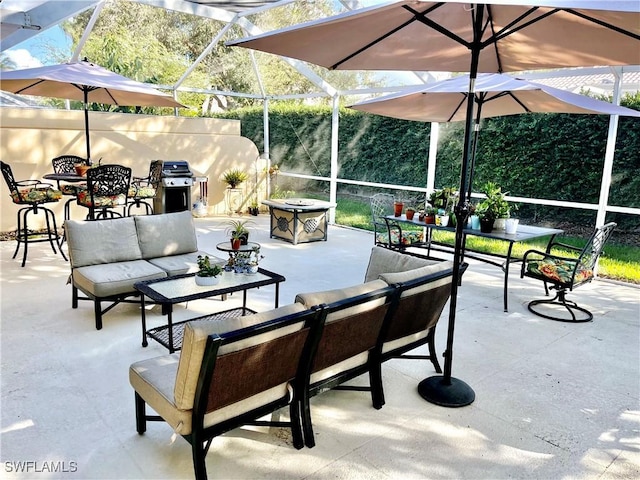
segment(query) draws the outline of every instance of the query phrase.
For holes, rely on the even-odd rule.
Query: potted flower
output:
[[[223,270],[220,266],[216,264],[212,265],[208,256],[199,255],[197,258],[198,271],[195,276],[195,281],[197,285],[205,286],[209,286],[218,284]]]
[[[235,250],[239,249],[240,245],[246,245],[248,242],[249,234],[248,225],[250,225],[250,220],[228,220],[228,227],[226,231],[229,236],[230,234],[232,247]]]
[[[406,218],[408,220],[413,220],[416,210],[413,206],[408,206],[405,212]]]
[[[239,169],[232,169],[223,173],[221,179],[227,184],[229,188],[234,189],[238,187],[242,183],[248,179],[247,173]]]
[[[259,266],[259,262],[264,256],[260,252],[260,246],[255,246],[252,250],[246,263],[245,269],[247,274],[257,274]]]

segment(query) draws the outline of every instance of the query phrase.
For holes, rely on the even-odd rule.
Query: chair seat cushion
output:
[[[90,293],[97,297],[105,297],[122,294],[135,292],[134,283],[141,281],[163,278],[167,276],[165,271],[143,260],[135,260],[96,265],[89,265],[73,269],[73,281],[76,286],[82,290]]]
[[[179,275],[189,273],[194,273],[198,270],[197,261],[197,257],[200,255],[209,257],[212,264],[217,264],[222,266],[228,261],[203,251],[197,251],[197,252],[182,254],[166,256],[148,259],[147,261],[161,269],[167,272],[169,276]]]
[[[12,192],[11,196],[14,203],[20,204],[27,203],[41,203],[59,201],[62,197],[62,191],[48,187],[23,187],[18,189],[20,193],[19,196],[16,192]]]
[[[63,195],[72,196],[76,196],[79,190],[84,188],[85,190],[86,188],[86,184],[61,184],[60,187],[60,191],[61,191]]]
[[[409,245],[421,242],[425,239],[422,231],[412,231],[402,232],[402,238],[400,238],[397,231],[393,230],[391,232],[391,242],[389,241],[389,237],[388,233],[379,233],[376,237],[376,243],[380,244],[403,245]]]
[[[77,200],[80,205],[87,207],[101,208],[116,207],[125,205],[127,199],[124,194],[105,196],[93,196],[93,203],[91,196],[86,188],[80,188],[77,193]]]
[[[593,278],[593,271],[589,269],[583,269],[579,267],[575,273],[575,277],[572,282],[573,273],[576,268],[577,261],[548,257],[542,259],[530,260],[526,262],[526,272],[531,275],[538,278],[561,285],[566,286],[582,283]]]
[[[151,186],[145,186],[133,185],[129,187],[128,196],[130,198],[154,198],[156,193],[156,189]]]

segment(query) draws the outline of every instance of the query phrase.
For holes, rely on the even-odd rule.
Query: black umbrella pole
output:
[[[456,229],[449,317],[446,349],[444,355],[444,374],[440,376],[432,376],[420,382],[418,386],[418,392],[427,401],[445,407],[461,407],[471,404],[475,399],[475,393],[471,387],[463,381],[452,377],[453,345],[455,325],[458,287],[460,282],[460,269],[464,236],[463,231],[469,211],[469,204],[464,197],[467,190],[468,172],[472,150],[472,133],[473,127],[475,95],[475,81],[477,73],[477,63],[479,56],[479,50],[473,50],[472,57],[468,99],[467,104],[464,147],[460,178],[459,199],[455,210],[456,220]],[[480,17],[483,9],[479,9]]]

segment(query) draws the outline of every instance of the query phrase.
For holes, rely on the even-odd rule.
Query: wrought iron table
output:
[[[510,264],[520,262],[521,258],[513,258],[512,253],[514,244],[541,238],[549,237],[547,244],[551,243],[556,236],[564,231],[560,229],[541,227],[519,224],[515,234],[508,234],[503,230],[497,230],[487,233],[467,228],[463,229],[463,256],[481,261],[501,268],[504,273],[503,303],[505,312],[508,312],[508,277]],[[431,250],[453,253],[453,246],[432,241],[431,234],[432,230],[455,232],[455,227],[445,227],[434,224],[427,224],[423,221],[415,220],[407,220],[404,214],[399,217],[391,215],[384,218],[388,220],[423,227],[427,229],[426,241],[407,245],[411,247],[426,248],[428,257]],[[475,236],[488,238],[508,243],[506,254],[500,254],[488,253],[466,248],[466,240],[468,236]]]
[[[186,323],[197,319],[216,320],[249,314],[256,312],[246,307],[248,290],[268,285],[275,285],[275,308],[279,306],[279,284],[286,280],[283,276],[260,268],[256,274],[240,274],[229,272],[223,273],[219,284],[211,286],[197,286],[194,279],[195,274],[187,274],[135,283],[134,287],[141,293],[142,343],[143,348],[148,345],[147,336],[154,339],[167,348],[171,354],[181,348],[183,331]],[[243,302],[241,307],[211,314],[206,316],[173,323],[172,318],[173,304],[222,295],[239,291],[243,291]],[[149,298],[156,303],[162,305],[163,313],[167,313],[167,325],[146,330],[145,296]]]

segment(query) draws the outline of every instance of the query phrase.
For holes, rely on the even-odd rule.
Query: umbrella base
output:
[[[421,397],[428,401],[437,405],[451,408],[467,406],[475,400],[475,393],[471,387],[463,381],[452,377],[449,382],[445,382],[444,376],[434,376],[421,381],[418,386],[418,391]]]

